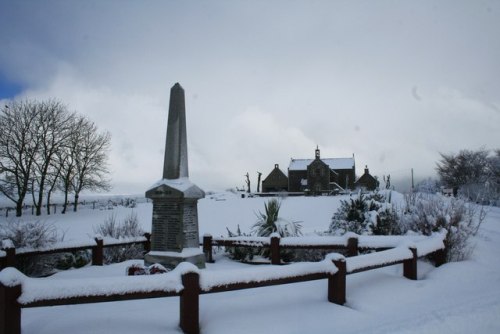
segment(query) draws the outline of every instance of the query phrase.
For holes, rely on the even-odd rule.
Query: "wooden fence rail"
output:
[[[310,249],[333,250],[345,250],[348,257],[356,256],[361,251],[382,251],[397,247],[393,242],[386,243],[382,242],[377,245],[372,245],[360,244],[359,236],[355,235],[344,237],[328,238],[316,238],[315,243],[294,243],[293,239],[301,239],[300,237],[294,238],[281,238],[278,236],[273,236],[269,238],[264,238],[260,237],[254,238],[214,238],[210,235],[206,234],[203,238],[202,246],[206,262],[213,263],[213,247],[237,247],[260,248],[269,248],[271,261],[271,264],[276,265],[282,264],[280,254],[281,250],[290,249]],[[445,261],[445,250],[434,253],[434,259],[437,265],[442,265]],[[384,238],[384,236],[372,236],[369,238]],[[401,241],[405,238],[401,236]],[[393,237],[393,239],[398,239],[398,237]]]
[[[206,262],[210,263],[214,263],[212,249],[213,246],[222,247],[243,247],[256,248],[267,247],[270,251],[271,264],[276,265],[281,264],[280,250],[285,249],[306,249],[343,250],[347,251],[348,256],[354,256],[358,254],[358,239],[355,237],[348,238],[346,243],[342,241],[335,243],[330,243],[311,245],[286,245],[280,244],[281,237],[273,236],[266,241],[260,240],[265,238],[256,238],[257,241],[249,241],[242,239],[238,240],[238,238],[214,238],[210,235],[204,235],[203,240],[203,249]]]
[[[328,278],[328,301],[342,306],[346,301],[346,275],[396,264],[403,264],[403,276],[413,280],[417,280],[417,258],[435,252],[442,252],[444,245],[440,249],[426,248],[417,249],[418,245],[409,247],[403,246],[376,253],[345,258],[339,254],[333,254],[327,257],[320,266],[316,263],[311,264],[313,269],[300,275],[289,269],[302,264],[290,264],[279,269],[268,267],[268,273],[273,273],[272,278],[256,279],[249,281],[243,272],[241,280],[225,281],[221,282],[217,281],[201,284],[204,278],[210,282],[210,277],[213,273],[200,271],[193,265],[184,263],[189,270],[184,269],[180,274],[182,288],[177,290],[161,290],[144,292],[132,291],[120,293],[108,294],[101,292],[91,295],[77,295],[69,297],[59,297],[31,300],[22,303],[23,285],[31,283],[23,279],[23,275],[16,271],[5,273],[6,270],[16,270],[8,268],[0,273],[0,334],[21,334],[21,308],[32,307],[77,304],[116,301],[176,296],[180,296],[180,305],[179,324],[184,333],[199,333],[199,295],[203,294],[301,282]],[[325,270],[325,263],[331,266],[329,270]],[[253,268],[249,270],[255,270],[260,268]],[[31,278],[28,280],[39,280]]]
[[[125,246],[139,244],[144,246],[144,252],[149,252],[151,248],[151,240],[150,242],[151,235],[145,232],[143,240],[123,241],[112,242],[105,244],[103,239],[99,238],[94,238],[95,244],[91,244],[74,246],[56,245],[55,247],[48,249],[32,249],[34,250],[17,249],[13,247],[6,247],[1,250],[5,252],[5,256],[0,256],[0,270],[6,267],[15,267],[19,260],[27,257],[41,255],[45,255],[61,253],[73,252],[85,250],[92,250],[92,265],[96,265],[103,266],[103,258],[104,248]]]

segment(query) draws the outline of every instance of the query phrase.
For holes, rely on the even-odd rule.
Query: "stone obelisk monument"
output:
[[[201,268],[205,267],[205,257],[199,246],[199,236],[197,206],[197,201],[205,196],[204,191],[189,181],[188,170],[187,139],[184,89],[177,83],[171,88],[164,163],[163,178],[150,188],[146,193],[146,197],[153,200],[153,212],[151,240],[151,251],[145,255],[145,264],[159,263],[168,268],[174,268],[179,263],[185,261],[191,262]]]

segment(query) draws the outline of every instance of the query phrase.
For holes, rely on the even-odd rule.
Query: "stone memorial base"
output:
[[[144,261],[146,266],[149,266],[153,264],[158,263],[169,269],[174,269],[179,263],[183,262],[187,262],[191,263],[195,265],[201,269],[205,268],[205,256],[201,249],[197,248],[184,248],[182,252],[168,251],[151,251],[144,256]]]

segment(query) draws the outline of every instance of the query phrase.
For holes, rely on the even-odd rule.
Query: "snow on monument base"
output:
[[[201,250],[196,248],[186,248],[181,252],[172,252],[152,251],[144,255],[144,260],[146,267],[156,263],[160,264],[169,269],[174,269],[179,263],[183,262],[187,262],[191,263],[195,265],[201,269],[205,268],[205,256]]]

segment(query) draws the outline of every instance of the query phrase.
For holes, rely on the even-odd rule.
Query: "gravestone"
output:
[[[188,169],[187,141],[184,90],[177,82],[171,89],[167,129],[167,134],[163,173],[163,178],[150,188],[146,193],[147,198],[152,199],[153,205],[153,212],[151,242],[151,251],[145,255],[145,264],[150,265],[158,262],[168,268],[174,268],[179,263],[185,261],[190,262],[201,268],[205,268],[205,260],[203,252],[199,247],[199,235],[197,205],[197,201],[205,195],[203,191],[189,180]]]

